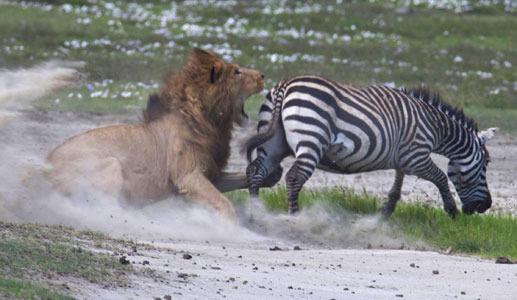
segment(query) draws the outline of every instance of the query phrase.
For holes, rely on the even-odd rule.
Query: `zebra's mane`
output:
[[[415,88],[407,89],[402,89],[404,93],[415,98],[425,102],[435,108],[444,113],[452,119],[460,123],[464,127],[468,130],[478,133],[478,126],[476,122],[471,118],[465,115],[465,114],[461,108],[455,107],[447,103],[443,100],[438,92],[432,92],[425,86]]]

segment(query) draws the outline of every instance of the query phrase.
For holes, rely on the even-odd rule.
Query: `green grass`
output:
[[[452,220],[441,208],[431,207],[420,204],[399,203],[393,215],[387,222],[400,231],[411,240],[425,242],[436,249],[450,249],[454,252],[490,257],[507,256],[517,260],[517,218],[508,215],[480,214],[470,216],[461,214]],[[317,202],[323,203],[339,212],[341,210],[360,215],[377,214],[382,204],[380,200],[365,193],[360,194],[337,188],[319,190],[304,190],[300,193],[299,202],[302,209]],[[287,212],[287,194],[284,187],[270,189],[262,189],[260,196],[269,210],[279,212]],[[247,196],[245,192],[233,192],[228,195],[237,202],[244,201]]]
[[[472,107],[465,110],[467,114],[473,118],[478,121],[479,127],[481,129],[492,127],[498,127],[505,132],[513,134],[517,134],[517,109],[506,109],[486,108]]]
[[[22,237],[3,239],[0,242],[0,269],[4,273],[21,278],[25,275],[26,270],[31,270],[43,274],[49,274],[78,277],[93,283],[100,283],[113,280],[117,281],[123,278],[118,278],[120,274],[129,270],[115,259],[107,254],[98,254],[82,248],[58,243],[45,241],[40,239],[30,239]]]
[[[46,299],[65,300],[74,299],[74,298],[55,292],[47,288],[42,287],[36,284],[26,281],[8,278],[0,277],[0,297],[12,298],[21,299]]]
[[[56,294],[52,294],[53,286],[45,279],[58,277],[73,278],[96,284],[109,285],[124,285],[127,280],[127,274],[133,272],[132,266],[120,264],[118,260],[104,251],[111,249],[104,244],[118,244],[118,241],[113,240],[101,233],[89,231],[76,231],[68,227],[60,226],[51,226],[35,224],[24,224],[4,223],[0,222],[0,274],[8,274],[9,278],[0,276],[0,293],[23,299],[34,298],[38,295],[46,299],[62,299]],[[37,281],[41,288],[32,284]],[[102,250],[96,252],[92,249]]]
[[[110,10],[103,7],[105,1],[70,1],[77,12],[66,13],[59,6],[65,1],[47,1],[53,5],[50,11],[34,7],[24,9],[18,5],[2,5],[0,11],[0,66],[10,67],[27,66],[52,58],[73,59],[87,61],[85,83],[100,82],[109,78],[113,83],[98,89],[110,90],[107,99],[90,96],[94,91],[83,88],[73,89],[74,96],[55,95],[37,104],[39,108],[55,110],[131,113],[144,104],[147,96],[155,87],[137,88],[138,93],[126,98],[120,96],[121,91],[136,91],[126,87],[126,83],[159,82],[167,71],[180,65],[184,57],[193,46],[203,46],[221,52],[239,50],[237,54],[230,52],[231,59],[243,65],[258,68],[266,75],[268,88],[289,75],[309,73],[325,75],[338,81],[362,85],[389,82],[409,87],[423,83],[441,92],[447,101],[463,107],[483,124],[487,121],[493,121],[505,131],[515,132],[515,122],[510,122],[517,112],[517,19],[514,13],[505,12],[502,4],[488,6],[473,4],[472,11],[462,13],[413,5],[409,14],[397,11],[402,2],[380,1],[345,1],[341,6],[332,1],[289,1],[281,5],[273,1],[267,5],[256,3],[238,3],[234,6],[176,3],[172,5],[161,1],[141,2],[130,5],[123,1],[114,2],[121,12],[134,16],[135,5],[150,14],[147,18],[113,17]],[[161,13],[174,6],[175,18],[162,27]],[[260,97],[253,97],[246,106],[251,116],[255,115],[261,101]],[[293,61],[273,61],[271,56],[288,56],[298,54],[299,58]],[[295,13],[286,11],[314,6],[321,3],[321,9]],[[231,25],[223,26],[230,19],[245,21],[239,26]],[[317,62],[300,58],[303,54],[321,57]],[[205,30],[198,34],[190,33],[188,28],[193,25]],[[72,47],[72,41],[88,42],[85,47]],[[263,13],[266,7],[280,12],[273,14]],[[78,20],[88,18],[90,23],[82,25]],[[284,32],[296,32],[302,36],[294,37]],[[101,39],[109,41],[108,45],[95,43]],[[78,8],[83,6],[93,10],[81,12]],[[463,58],[461,62],[453,63],[456,56]],[[490,75],[483,79],[479,72]],[[268,36],[255,35],[260,31]],[[161,33],[165,28],[169,36]]]

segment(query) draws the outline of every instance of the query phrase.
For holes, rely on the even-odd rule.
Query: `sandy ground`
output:
[[[142,226],[138,236],[135,232],[141,227],[120,227],[92,219],[93,229],[103,230],[116,236],[126,236],[146,242],[148,246],[140,246],[135,254],[130,248],[127,253],[113,255],[126,255],[137,269],[152,268],[156,275],[133,277],[127,288],[108,288],[62,279],[80,299],[150,299],[170,295],[172,299],[287,299],[392,299],[401,297],[407,299],[509,299],[517,294],[517,265],[501,265],[489,260],[414,250],[426,249],[426,245],[407,247],[403,237],[391,228],[387,228],[375,217],[356,218],[332,213],[325,209],[316,207],[305,211],[296,217],[258,213],[254,222],[250,222],[246,212],[241,211],[241,225],[231,225],[221,222],[207,221],[207,215],[187,213],[179,216],[177,211],[160,218],[155,214],[175,209],[157,207],[151,220],[157,219],[156,224]],[[4,156],[0,167],[10,163],[6,156],[26,158],[24,163],[30,164],[35,156],[43,157],[55,146],[71,135],[102,125],[137,121],[138,117],[64,113],[22,112],[21,116],[7,122],[0,129],[0,155]],[[494,211],[516,212],[516,161],[512,159],[517,153],[517,139],[501,134],[489,146],[492,158],[488,178],[494,201]],[[384,196],[392,184],[393,171],[351,175],[339,175],[317,172],[307,185],[313,187],[340,185]],[[429,183],[409,177],[403,189],[403,200],[415,199],[442,205],[436,188]],[[235,151],[229,168],[243,170],[246,165]],[[0,178],[2,188],[16,175],[3,173]],[[446,160],[439,159],[440,166],[445,166]],[[186,227],[191,230],[179,234]],[[270,251],[276,246],[280,251]],[[298,245],[302,250],[292,250]],[[288,159],[284,165],[289,166]]]
[[[174,299],[380,299],[511,299],[517,292],[517,268],[513,265],[503,265],[480,259],[446,255],[437,253],[403,250],[357,250],[353,249],[331,250],[311,249],[293,250],[293,246],[272,241],[265,242],[245,245],[194,243],[159,244],[159,249],[138,251],[127,258],[142,268],[145,260],[146,266],[159,271],[162,277],[154,280],[138,280],[129,288],[115,290],[103,289],[83,289],[78,295],[90,298],[146,299],[170,296]],[[284,250],[278,251],[268,250],[275,245]]]

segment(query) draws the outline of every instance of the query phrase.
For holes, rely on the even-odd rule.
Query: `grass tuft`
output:
[[[69,227],[56,225],[56,226],[33,224],[0,223],[0,274],[8,274],[9,278],[0,277],[0,295],[24,299],[36,299],[38,295],[44,299],[67,299],[44,288],[53,284],[47,282],[48,278],[64,277],[77,279],[105,286],[122,285],[127,282],[127,274],[134,271],[131,266],[120,264],[118,260],[105,252],[106,248],[96,246],[108,241],[118,243],[102,233],[90,231],[76,231]],[[43,287],[33,286],[33,280],[40,279]],[[32,282],[24,282],[28,278]]]
[[[0,277],[0,297],[23,299],[46,299],[65,300],[74,299],[74,298],[64,295],[55,292],[51,290],[26,281],[9,278]]]
[[[500,214],[466,215],[461,214],[452,220],[441,208],[431,207],[421,204],[399,202],[393,215],[387,222],[395,228],[401,231],[409,240],[424,241],[436,249],[449,249],[453,252],[478,255],[488,257],[507,256],[517,260],[517,220],[514,216]],[[381,200],[366,193],[356,193],[350,190],[335,188],[327,188],[319,190],[302,190],[299,199],[301,209],[317,202],[322,202],[338,212],[342,210],[359,215],[367,215],[376,214],[382,205]],[[260,195],[267,209],[278,212],[287,212],[287,192],[285,186],[271,189],[262,189]],[[246,193],[241,191],[228,194],[233,199],[238,199],[242,202],[247,197]]]

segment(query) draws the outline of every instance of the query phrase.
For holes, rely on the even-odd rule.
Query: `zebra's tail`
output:
[[[251,163],[251,158],[253,151],[261,145],[265,143],[273,137],[279,125],[280,121],[281,109],[276,104],[273,110],[271,120],[269,126],[265,132],[256,134],[247,140],[244,144],[243,149],[243,153],[245,150],[248,162]]]

